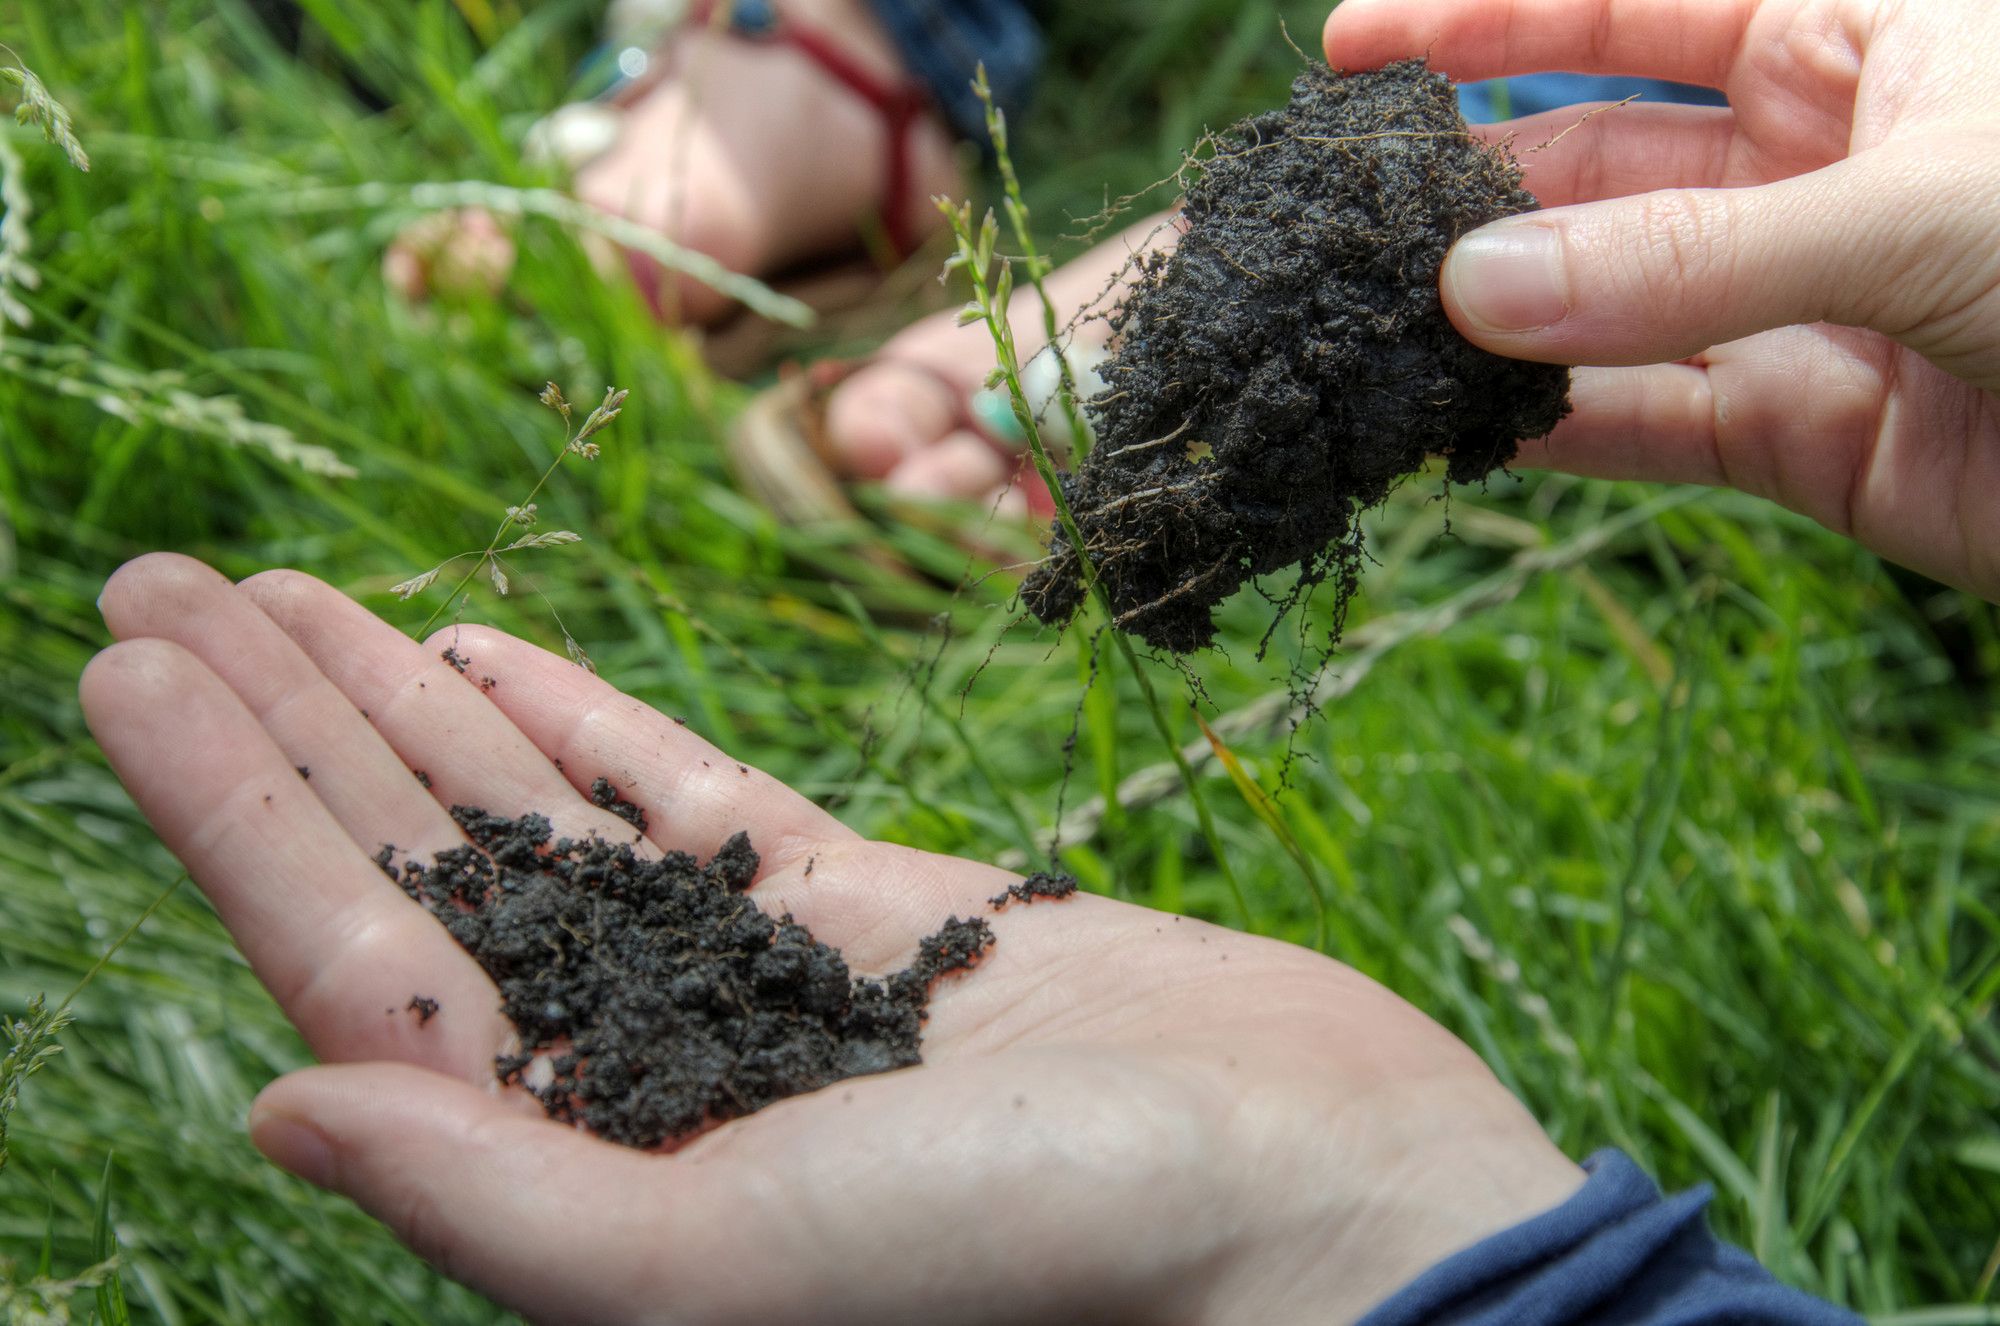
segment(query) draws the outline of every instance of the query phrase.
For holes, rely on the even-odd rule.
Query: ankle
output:
[[[772,5],[781,18],[822,32],[839,43],[843,52],[874,77],[886,83],[894,83],[908,76],[902,53],[868,0],[771,0]]]

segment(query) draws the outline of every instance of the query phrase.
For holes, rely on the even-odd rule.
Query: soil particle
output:
[[[437,1014],[441,1006],[437,999],[419,995],[413,995],[406,1009],[417,1013],[419,1026],[426,1025],[431,1018]]]
[[[441,652],[440,658],[462,675],[466,673],[472,661],[469,657],[460,654],[455,646],[450,646]]]
[[[1479,225],[1536,207],[1511,156],[1470,136],[1448,80],[1412,60],[1370,74],[1340,75],[1316,65],[1297,78],[1288,107],[1248,119],[1218,137],[1186,190],[1184,234],[1172,254],[1149,259],[1116,313],[1105,390],[1087,403],[1098,441],[1078,471],[1063,478],[1063,488],[1119,626],[1160,648],[1186,653],[1214,642],[1213,609],[1248,580],[1298,566],[1302,592],[1331,579],[1342,606],[1354,590],[1362,558],[1358,517],[1434,454],[1444,457],[1450,482],[1475,483],[1515,457],[1518,440],[1546,435],[1567,412],[1568,369],[1503,359],[1471,346],[1448,323],[1437,292],[1441,264],[1452,243]],[[1025,605],[1045,623],[1065,623],[1084,601],[1081,567],[1060,527],[1046,562],[1024,582]]]
[[[523,1049],[495,1060],[502,1081],[521,1084],[535,1060],[547,1057],[553,1078],[533,1091],[549,1115],[629,1146],[649,1147],[843,1079],[920,1063],[919,1035],[933,986],[944,974],[973,966],[994,939],[984,920],[952,918],[922,942],[912,965],[880,981],[853,976],[841,954],[786,916],[771,917],[743,895],[757,873],[758,857],[745,834],[734,835],[706,864],[681,851],[643,860],[627,845],[597,838],[554,840],[550,820],[535,813],[512,820],[460,805],[450,811],[472,842],[396,870],[388,847],[376,858],[388,874],[434,915],[496,982]]]
[[[1028,904],[1038,898],[1059,899],[1070,897],[1078,891],[1079,883],[1075,877],[1063,873],[1037,872],[1018,881],[990,899],[989,903],[995,911],[1003,910],[1010,902],[1017,901]]]
[[[603,776],[593,780],[589,793],[589,798],[592,804],[609,811],[630,823],[643,835],[647,830],[648,821],[643,809],[623,798],[619,789]]]

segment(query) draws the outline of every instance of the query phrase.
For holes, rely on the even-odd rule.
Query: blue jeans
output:
[[[1031,90],[1043,55],[1043,38],[1026,0],[869,0],[904,56],[908,68],[928,85],[956,132],[972,141],[986,143],[982,109],[969,87],[976,67],[983,62],[998,104],[1011,115],[1019,111]],[[1719,92],[1661,81],[1621,77],[1547,73],[1466,85],[1461,91],[1461,103],[1470,121],[1491,122],[1588,101],[1618,101],[1637,93],[1648,100],[1713,105],[1727,104]]]
[[[1468,120],[1477,123],[1490,123],[1586,102],[1618,102],[1636,94],[1647,101],[1720,106],[1728,104],[1718,91],[1662,81],[1614,76],[1544,73],[1463,85],[1460,91],[1461,106]]]
[[[1017,115],[1026,102],[1043,56],[1042,32],[1023,0],[869,0],[881,21],[897,44],[909,70],[926,84],[957,134],[982,146],[987,143],[982,107],[970,88],[976,68],[983,62],[997,104],[1011,116]]]

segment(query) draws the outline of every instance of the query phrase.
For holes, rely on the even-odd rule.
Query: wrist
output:
[[[1419,1092],[1400,1087],[1374,1101],[1354,1103],[1317,1129],[1303,1130],[1284,1154],[1273,1155],[1264,1182],[1249,1178],[1252,1205],[1232,1257],[1218,1266],[1196,1320],[1208,1325],[1355,1322],[1433,1265],[1560,1204],[1583,1187],[1585,1172],[1558,1150],[1524,1109],[1484,1070],[1464,1081],[1425,1084]]]

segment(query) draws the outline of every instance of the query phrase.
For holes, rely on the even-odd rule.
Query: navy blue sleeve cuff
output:
[[[1563,1326],[1587,1322],[1604,1326],[1858,1326],[1862,1318],[1779,1283],[1747,1253],[1719,1240],[1708,1230],[1704,1214],[1712,1193],[1705,1187],[1667,1198],[1628,1157],[1608,1149],[1586,1161],[1587,1183],[1571,1200],[1439,1263],[1365,1317],[1359,1326]]]

